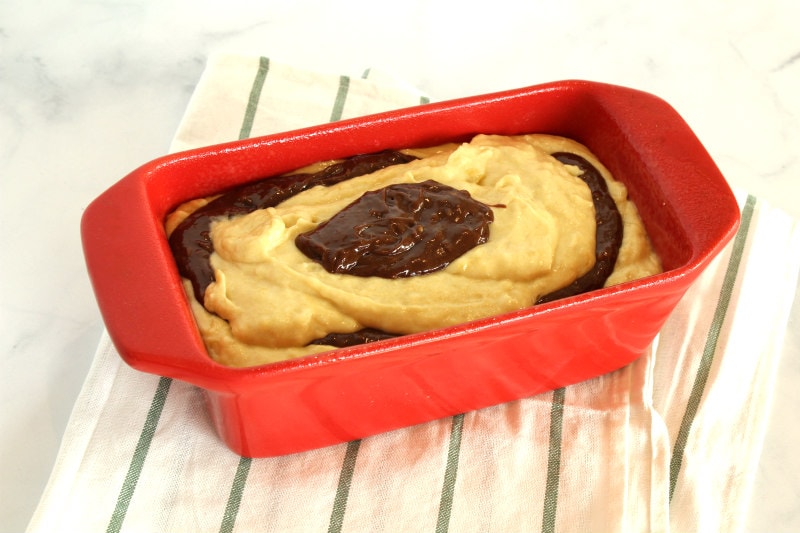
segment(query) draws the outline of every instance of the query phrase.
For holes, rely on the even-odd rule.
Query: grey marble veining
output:
[[[6,0],[0,4],[0,201],[1,253],[0,420],[4,432],[0,444],[0,531],[21,531],[26,525],[50,472],[69,413],[89,367],[102,327],[83,264],[78,231],[81,212],[94,197],[133,168],[165,153],[209,53],[223,51],[265,55],[304,67],[359,75],[368,66],[390,70],[439,100],[559,79],[582,78],[626,85],[655,93],[671,103],[688,121],[730,182],[800,218],[800,31],[800,4],[790,0],[647,3],[622,0],[546,2],[495,1],[484,5],[411,0],[388,11],[376,2],[190,2],[181,0],[72,2],[61,0],[42,3]],[[800,339],[790,333],[774,404],[773,417],[756,483],[748,531],[800,531],[800,488],[796,450],[800,440],[798,425],[783,423],[796,412],[800,379]]]

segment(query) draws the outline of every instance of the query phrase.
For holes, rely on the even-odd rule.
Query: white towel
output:
[[[738,195],[743,212],[741,231],[686,294],[647,353],[631,365],[607,375],[541,395],[336,446],[277,458],[243,459],[228,450],[214,432],[198,389],[184,383],[135,371],[124,365],[105,335],[71,417],[52,475],[29,527],[28,532],[320,531],[543,532],[640,532],[739,531],[744,525],[754,473],[761,449],[779,355],[800,268],[800,226],[795,219],[744,193]],[[372,70],[356,76],[309,72],[257,57],[222,55],[210,59],[170,149],[179,150],[418,104],[427,97],[395,79]]]

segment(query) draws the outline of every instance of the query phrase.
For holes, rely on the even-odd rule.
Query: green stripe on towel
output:
[[[110,533],[115,533],[120,531],[131,500],[133,496],[161,415],[172,382],[170,378],[161,377],[159,382],[133,455],[129,468],[118,497],[116,505],[106,531]]]
[[[350,77],[342,75],[340,77],[338,90],[329,122],[334,122],[340,120],[342,117],[345,103],[349,89],[350,81]]]
[[[453,504],[454,494],[461,444],[464,418],[464,414],[460,414],[452,417],[451,434],[448,449],[447,461],[439,508],[436,530],[437,533],[446,533],[448,530]]]
[[[232,533],[238,513],[251,464],[253,459],[241,457],[238,464],[219,531],[222,533]]]
[[[339,478],[328,530],[329,533],[339,533],[342,529],[345,512],[351,484],[354,473],[359,448],[361,440],[355,440],[348,443]]]
[[[249,96],[244,118],[239,135],[239,140],[249,138],[251,134],[256,112],[263,88],[264,84],[269,68],[269,59],[265,57],[259,57],[259,65]]]
[[[683,457],[691,428],[699,407],[711,369],[720,334],[730,302],[735,284],[756,202],[755,198],[749,195],[742,211],[741,224],[734,241],[732,250],[721,289],[718,302],[700,362],[673,450],[670,465],[670,481],[669,496],[670,502],[673,496],[682,464]]]
[[[546,485],[543,510],[542,533],[553,533],[555,530],[560,472],[560,463],[562,443],[563,414],[566,389],[562,387],[553,391],[553,397],[551,411],[548,458]]]

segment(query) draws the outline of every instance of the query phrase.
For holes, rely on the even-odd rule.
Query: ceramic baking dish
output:
[[[422,106],[169,155],[142,166],[112,186],[87,208],[82,221],[82,237],[88,270],[107,330],[122,358],[135,369],[192,383],[205,391],[210,412],[222,440],[236,453],[251,457],[274,456],[326,446],[530,396],[604,374],[631,363],[645,351],[685,291],[733,235],[739,223],[739,207],[727,183],[693,132],[670,105],[655,96],[628,88],[583,81],[564,81]],[[567,136],[587,145],[628,188],[664,266],[664,274],[471,323],[257,367],[232,369],[209,359],[192,316],[164,233],[163,218],[179,203],[255,179],[283,173],[313,162],[387,149],[429,145],[467,139],[477,133],[546,133]]]

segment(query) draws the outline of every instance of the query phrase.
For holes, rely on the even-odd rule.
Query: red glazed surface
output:
[[[699,141],[673,108],[657,97],[627,88],[581,81],[566,81],[423,106],[170,155],[144,165],[111,187],[87,208],[81,225],[87,266],[108,332],[123,359],[135,369],[190,382],[206,390],[212,417],[222,438],[233,451],[249,457],[273,456],[317,448],[537,394],[604,374],[631,363],[643,353],[687,288],[732,237],[739,223],[739,209],[727,183]],[[163,228],[164,216],[180,203],[258,178],[287,172],[312,162],[387,149],[429,145],[468,138],[477,133],[549,133],[569,137],[586,144],[629,190],[666,269],[663,274],[567,299],[457,326],[253,368],[237,369],[218,365],[207,356],[186,300]]]

